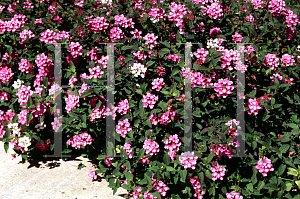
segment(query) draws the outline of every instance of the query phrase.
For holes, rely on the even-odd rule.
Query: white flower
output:
[[[35,125],[35,127],[39,133],[40,130],[42,130],[46,128],[46,123],[45,125],[43,121],[42,123]],[[59,109],[58,108],[58,110],[59,110]]]
[[[18,136],[20,136],[20,130],[18,126],[18,123],[11,123],[9,124],[8,125],[9,129],[13,131],[13,135],[14,134]]]
[[[31,139],[28,137],[25,136],[23,137],[18,138],[18,145],[25,148],[23,149],[26,151],[28,151],[28,148],[31,144]]]
[[[134,63],[132,67],[129,69],[132,71],[129,71],[133,74],[134,74],[135,77],[138,77],[140,75],[143,79],[145,76],[145,74],[143,74],[147,71],[147,67],[146,69],[143,64],[138,63]]]
[[[13,85],[11,85],[15,88],[13,89],[19,89],[24,82],[25,81],[21,81],[19,78],[16,82],[15,80]]]
[[[138,84],[135,85],[139,88],[140,88],[140,85]]]

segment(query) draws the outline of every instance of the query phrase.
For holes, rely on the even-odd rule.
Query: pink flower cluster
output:
[[[112,40],[118,40],[119,42],[122,38],[126,37],[125,36],[121,28],[119,27],[114,27],[110,29],[110,33],[109,33],[111,41],[111,42],[115,42]]]
[[[94,107],[93,112],[92,110],[92,114],[90,120],[92,122],[93,122],[97,119],[104,118],[106,117],[106,109],[104,105],[102,105],[98,108],[99,107]]]
[[[37,142],[35,146],[39,149],[41,150],[41,152],[49,150],[49,146],[50,147],[48,143],[44,144]]]
[[[282,55],[282,60],[281,58],[282,64],[282,66],[292,66],[295,61],[293,58],[294,58],[294,56],[286,54]]]
[[[120,15],[116,15],[114,16],[115,22],[115,24],[120,24],[122,27],[127,28],[129,27],[134,28],[134,26],[135,22],[132,22],[132,18],[126,18],[124,15],[124,14]]]
[[[234,38],[232,40],[236,43],[241,43],[243,38],[242,35],[236,32],[233,36],[232,34],[232,38]]]
[[[218,157],[219,160],[221,160],[222,156],[226,156],[226,154],[228,158],[231,159],[235,153],[228,149],[227,146],[225,146],[221,144],[219,146],[215,144],[214,143],[210,149],[211,153],[213,150],[215,154],[214,157]]]
[[[19,117],[18,123],[28,126],[30,125],[28,124],[27,123],[27,114],[31,111],[27,110],[21,110],[20,114],[18,114],[18,119]],[[33,116],[32,116],[30,122],[33,118]]]
[[[130,124],[128,119],[126,119],[122,121],[118,121],[118,125],[116,125],[116,132],[122,136],[124,138],[126,137],[127,133],[131,131],[132,129],[131,127],[130,129]]]
[[[144,155],[141,159],[141,163],[144,164],[148,164],[152,161]]]
[[[177,4],[174,2],[172,2],[170,6],[171,8],[171,10],[168,16],[167,16],[169,21],[171,21],[176,22],[176,26],[180,28],[184,27],[183,26],[183,16],[187,14],[187,13],[188,8],[184,6],[186,5],[181,4]]]
[[[151,141],[151,139],[147,139],[149,140],[145,140],[144,143],[143,147],[146,151],[146,154],[155,155],[157,155],[160,150],[159,151],[159,146],[157,142],[155,141]]]
[[[266,177],[268,172],[270,171],[274,171],[274,168],[272,168],[273,165],[271,164],[271,160],[264,156],[263,158],[260,157],[258,162],[256,166],[256,170],[257,168],[261,174],[262,172],[262,175]]]
[[[34,74],[33,67],[34,67],[32,63],[31,65],[31,63],[26,60],[28,59],[21,59],[21,62],[18,63],[19,67],[19,70],[28,74],[29,73]]]
[[[95,33],[99,33],[101,31],[105,31],[109,26],[105,17],[96,17],[98,18],[94,18],[92,21],[88,21],[87,23],[87,27],[92,31]]]
[[[272,14],[275,13],[279,13],[285,9],[284,7],[285,5],[285,1],[281,0],[271,0],[273,1],[269,2],[268,8],[269,10]]]
[[[178,138],[178,136],[176,133],[175,135],[171,135],[169,138],[164,141],[165,145],[164,148],[169,150],[168,154],[172,162],[173,160],[174,162],[174,160],[176,156],[176,152],[174,151],[178,151],[180,146],[182,145],[182,144]]]
[[[136,59],[143,62],[144,60],[147,56],[143,53],[140,51],[136,51],[138,52],[134,52],[133,55],[135,56],[135,60]]]
[[[243,199],[243,196],[240,196],[239,193],[235,192],[237,191],[233,191],[230,193],[226,193],[226,195],[227,199]]]
[[[76,106],[79,107],[79,96],[75,96],[75,94],[71,94],[73,95],[69,95],[68,98],[65,99],[66,105],[66,107],[67,113],[71,113],[72,112],[72,108],[75,108]]]
[[[81,146],[91,145],[93,140],[94,140],[87,132],[86,130],[84,133],[80,134],[74,136],[68,140],[67,141],[66,143],[69,145],[70,145],[76,149],[81,148],[83,147]]]
[[[91,181],[96,180],[98,176],[97,176],[96,172],[91,169],[90,168],[88,176],[91,178]]]
[[[131,143],[125,143],[124,146],[122,146],[120,147],[124,149],[126,153],[128,158],[131,159],[132,157],[132,153],[131,155],[132,149],[129,147],[131,147]]]
[[[155,190],[157,190],[162,196],[166,196],[166,192],[170,189],[169,188],[165,183],[161,181],[157,182],[157,180],[153,178],[154,174],[154,172],[151,177],[152,181],[152,186],[156,187],[155,188]]]
[[[205,6],[201,6],[198,8],[202,8],[205,9],[205,10],[201,12],[203,13],[201,14],[206,15],[208,14],[210,18],[216,19],[220,20],[223,15],[223,12],[221,4],[217,3],[212,3],[211,5],[206,7]]]
[[[197,64],[200,66],[205,62],[207,55],[208,57],[209,51],[207,51],[203,48],[200,49],[197,49],[197,51],[193,53],[196,57],[197,59]]]
[[[234,90],[234,87],[230,85],[234,84],[233,83],[233,82],[228,80],[227,78],[223,79],[219,79],[217,84],[216,82],[214,85],[215,88],[213,89],[217,92],[217,96],[220,97],[221,95],[224,99],[225,98],[229,95],[227,94],[232,94],[232,90]]]
[[[180,101],[184,101],[185,99],[185,94],[182,94],[180,98],[176,98],[176,100]]]
[[[0,93],[0,100],[9,100],[10,96],[11,95],[7,92],[3,90],[1,90]]]
[[[271,70],[273,70],[277,68],[279,64],[279,58],[277,58],[275,54],[271,54],[269,53],[265,56],[265,60],[263,64],[266,66],[269,65]]]
[[[211,167],[212,175],[212,180],[214,181],[218,179],[223,180],[223,176],[225,176],[225,173],[226,169],[219,165],[219,164],[215,165],[217,166]]]
[[[3,67],[2,68],[0,64],[0,80],[2,84],[3,82],[3,84],[7,82],[10,82],[12,80],[14,73],[11,72],[11,68],[6,67],[8,66]]]
[[[165,74],[166,72],[165,68],[163,67],[158,67],[156,70],[159,76],[161,76]]]
[[[189,179],[191,184],[193,187],[195,191],[195,194],[193,195],[194,197],[199,199],[203,199],[203,195],[205,194],[205,191],[201,190],[200,180],[199,176],[198,178],[194,178],[194,177],[187,176],[187,179]]]
[[[254,99],[249,99],[248,105],[247,107],[251,110],[248,110],[248,114],[251,115],[252,113],[256,115],[258,114],[258,110],[262,109],[262,106],[261,108],[260,104],[256,98]]]
[[[158,36],[155,36],[154,33],[146,33],[148,34],[144,37],[142,38],[146,40],[146,43],[144,44],[151,44],[150,46],[149,48],[152,49],[156,46],[154,45],[152,45],[152,43],[155,44],[157,44],[156,38],[157,40]]]
[[[36,65],[37,63],[39,73],[38,76],[50,76],[54,71],[54,64],[53,64],[51,59],[49,59],[43,52],[41,55],[37,55],[37,59],[35,61]]]
[[[141,34],[142,36],[142,31],[140,31],[137,29],[133,30],[135,31],[130,31],[130,32],[133,36],[134,39],[141,38],[142,38]]]
[[[214,27],[210,29],[210,37],[212,37],[217,34],[222,34],[222,32],[220,28],[218,27]]]
[[[238,51],[234,50],[229,50],[225,49],[224,51],[225,51],[221,57],[220,56],[221,66],[224,70],[225,69],[232,71],[233,69],[232,65],[231,67],[231,62],[232,60],[234,64],[238,64],[237,63],[240,59]]]
[[[154,105],[158,99],[158,97],[152,94],[148,93],[146,94],[148,95],[143,95],[143,101],[142,99],[143,105],[143,107],[147,108],[149,106],[150,109],[153,109],[154,107]]]
[[[228,135],[231,135],[228,137],[237,136],[240,134],[236,131],[238,130],[241,130],[241,126],[240,128],[239,123],[241,122],[237,121],[235,120],[237,119],[232,119],[234,120],[231,120],[226,123],[225,124],[231,128],[228,130]],[[237,130],[233,128],[233,122],[236,124]]]
[[[187,153],[182,153],[180,157],[179,158],[180,161],[182,165],[185,169],[187,169],[192,168],[190,169],[194,170],[196,169],[195,165],[196,167],[198,157],[196,156],[194,156],[194,152],[185,152]]]
[[[138,199],[139,197],[143,197],[142,192],[141,194],[142,188],[141,187],[137,187],[135,190],[135,191],[132,192],[133,198],[134,199]]]
[[[101,78],[104,73],[104,70],[103,72],[99,66],[94,66],[96,67],[89,68],[90,76],[88,77],[95,78]]]
[[[175,61],[179,63],[180,63],[181,57],[177,55],[172,55],[170,54],[167,58],[173,61]]]
[[[156,89],[156,91],[160,91],[162,87],[165,83],[163,81],[165,80],[162,78],[157,78],[153,80],[152,84],[152,86],[153,84],[152,89]]]
[[[164,22],[166,20],[165,17],[165,10],[157,8],[151,8],[150,12],[148,14],[148,18],[151,18],[152,19],[154,23],[159,21],[161,18]]]
[[[41,37],[40,39],[39,37],[40,41],[44,41],[46,43],[50,43],[54,44],[58,43],[53,39],[63,40],[61,39],[68,38],[69,40],[70,36],[69,33],[68,33],[64,31],[59,31],[59,32],[58,34],[56,30],[52,30],[48,29],[47,30],[41,33]]]
[[[31,30],[23,30],[20,34],[21,41],[19,41],[20,44],[24,44],[23,43],[27,38],[27,34],[29,38],[32,42],[32,38],[36,37],[35,36]]]
[[[283,83],[282,82],[283,77],[281,75],[277,74],[272,74],[274,75],[269,78],[272,79],[271,85],[274,85],[274,80],[275,82],[274,78],[277,78],[279,82],[279,83]]]
[[[124,115],[128,114],[129,110],[130,110],[129,105],[129,103],[127,99],[123,100],[121,100],[118,104],[118,106],[116,108],[118,113],[122,114],[120,115]]]
[[[28,20],[25,15],[17,14],[19,15],[14,15],[14,18],[9,21],[4,21],[0,20],[0,33],[4,33],[6,31],[12,31],[10,32],[20,31],[20,28],[24,26],[27,20]]]
[[[32,96],[33,95],[33,91],[29,89],[31,88],[31,86],[27,86],[29,87],[22,85],[22,86],[19,90],[18,88],[18,93],[15,94],[18,96],[18,102],[21,104],[27,103],[28,99],[28,96]]]
[[[254,9],[263,8],[262,4],[263,6],[264,3],[260,0],[253,0],[250,2],[254,5]]]
[[[82,55],[83,49],[83,48],[80,44],[79,42],[71,42],[71,44],[69,46],[70,49],[68,49],[68,53],[69,51],[73,57],[74,58],[76,58],[80,55]]]
[[[62,126],[63,122],[64,121],[60,121],[62,120],[62,116],[58,117],[54,117],[54,121],[52,122],[51,123],[52,127],[55,132],[58,132],[59,128]]]
[[[113,160],[113,157],[108,157],[104,159],[104,163],[109,167],[112,165],[111,160]]]

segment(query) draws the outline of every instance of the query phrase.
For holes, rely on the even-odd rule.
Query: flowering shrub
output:
[[[49,154],[54,150],[53,134],[61,128],[63,132],[63,154],[75,152],[97,162],[100,167],[95,171],[90,170],[89,177],[94,181],[99,173],[103,173],[114,193],[122,186],[135,198],[248,198],[297,198],[300,187],[299,132],[299,69],[300,57],[296,56],[299,25],[299,9],[294,1],[272,0],[268,1],[254,0],[232,1],[210,0],[166,1],[147,0],[95,1],[83,0],[78,1],[28,0],[24,2],[5,0],[0,2],[0,59],[0,138],[7,152],[10,143],[17,155],[21,155],[24,163],[28,155]],[[114,104],[106,104],[106,90],[109,60],[107,43],[114,43],[114,69],[115,77]],[[115,146],[118,157],[106,155],[106,120],[109,116],[115,121]],[[56,43],[69,43],[62,46],[62,85],[58,85],[54,78],[55,48]],[[192,128],[192,151],[185,151],[186,128]],[[244,121],[238,121],[237,104],[241,99],[244,104]],[[184,123],[186,106],[192,106],[192,123],[188,125]],[[244,93],[237,93],[238,75],[245,75]],[[192,93],[188,96],[184,87],[191,82]],[[55,99],[62,100],[62,112],[55,105]],[[188,67],[186,56],[190,55],[192,68]],[[248,156],[241,158],[241,152]],[[185,53],[189,47],[191,54]],[[191,104],[184,104],[191,99]],[[12,18],[7,21],[2,18]]]

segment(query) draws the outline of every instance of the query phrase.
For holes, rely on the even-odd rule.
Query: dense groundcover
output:
[[[4,0],[0,4],[0,109],[0,140],[4,142],[5,150],[12,146],[17,155],[21,155],[24,163],[29,156],[39,159],[43,155],[52,155],[55,147],[54,135],[60,128],[63,133],[63,154],[73,153],[87,157],[99,164],[99,169],[88,174],[93,179],[98,178],[96,174],[103,173],[114,193],[121,185],[135,198],[299,198],[300,181],[299,118],[300,99],[298,46],[299,34],[299,2],[278,0],[222,1],[217,0],[155,1],[127,0],[109,2],[105,1],[25,0],[21,2]],[[114,105],[107,107],[107,100],[108,43],[114,43]],[[106,121],[108,117],[115,121],[115,146],[118,157],[106,156]],[[61,87],[54,81],[55,43],[70,43],[61,48],[62,73]],[[191,144],[193,151],[185,151],[185,133],[192,130]],[[62,100],[62,112],[55,108],[55,100],[60,95]],[[191,92],[186,91],[186,86],[191,83]],[[189,115],[192,119],[192,124],[187,124]],[[245,78],[244,84],[237,76]],[[191,116],[186,110],[191,106]],[[237,84],[244,85],[238,91]],[[237,106],[241,100],[244,106]],[[189,97],[190,104],[185,103]],[[241,122],[236,118],[244,118]]]

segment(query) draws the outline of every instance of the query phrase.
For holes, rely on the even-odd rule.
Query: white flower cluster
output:
[[[297,46],[297,50],[295,51],[300,51],[300,46]],[[300,57],[300,56],[297,56],[298,60]]]
[[[211,37],[211,39],[207,41],[207,46],[208,50],[210,48],[216,47],[215,48],[219,47],[219,42],[217,38],[216,39],[212,39]]]
[[[146,69],[143,64],[138,63],[134,63],[132,67],[131,65],[130,71],[133,75],[134,74],[135,77],[138,77],[140,75],[143,79],[145,76],[145,72],[147,71],[147,67]]]
[[[25,136],[23,137],[18,138],[18,146],[24,147],[24,150],[27,151],[28,151],[28,148],[31,144],[31,139],[28,137]]]
[[[46,123],[45,125],[43,121],[42,123],[35,125],[35,127],[39,133],[40,130],[42,130],[46,128]]]
[[[9,124],[8,125],[9,129],[13,131],[13,135],[14,134],[18,136],[20,136],[20,130],[18,126],[18,123],[11,123]]]
[[[11,85],[15,88],[13,89],[19,89],[24,82],[25,81],[21,81],[19,78],[16,82],[15,80],[13,85]]]

